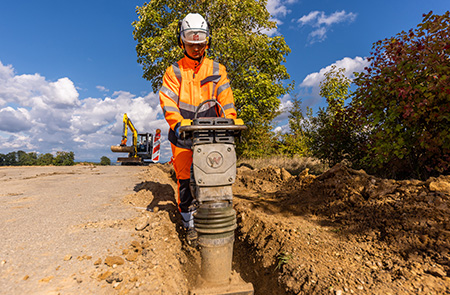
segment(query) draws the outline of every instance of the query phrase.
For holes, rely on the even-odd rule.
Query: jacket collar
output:
[[[203,57],[200,62],[191,58],[187,55],[185,54],[184,58],[183,59],[183,63],[189,68],[191,68],[195,70],[199,68],[201,64],[205,61],[206,57],[205,54]]]

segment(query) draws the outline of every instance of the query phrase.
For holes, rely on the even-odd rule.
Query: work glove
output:
[[[175,126],[174,128],[174,132],[176,136],[178,139],[183,139],[180,137],[182,137],[179,131],[179,128],[181,124],[181,122],[178,122]]]

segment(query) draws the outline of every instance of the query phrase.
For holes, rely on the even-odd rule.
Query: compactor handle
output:
[[[180,137],[184,139],[192,137],[196,133],[208,134],[210,132],[216,132],[231,131],[232,134],[225,135],[221,134],[220,136],[240,136],[240,131],[246,130],[247,128],[241,119],[236,119],[232,120],[225,117],[224,109],[218,101],[214,99],[210,99],[204,101],[198,106],[194,116],[194,120],[187,119],[183,119],[179,128]],[[204,118],[197,118],[199,112],[203,105],[209,102],[213,102],[220,107],[221,112],[224,117]]]
[[[225,119],[225,114],[224,110],[222,106],[217,100],[213,99],[209,99],[200,103],[200,105],[198,106],[194,116],[194,119],[197,119],[197,116],[199,111],[203,105],[209,102],[213,102],[220,107],[221,111],[222,114]]]
[[[238,131],[242,131],[247,129],[247,126],[243,125],[189,125],[187,126],[181,126],[179,129],[180,132],[184,132],[203,131],[210,131],[223,130]]]

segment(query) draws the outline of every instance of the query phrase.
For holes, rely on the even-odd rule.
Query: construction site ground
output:
[[[450,176],[442,176],[425,181],[413,180],[398,181],[377,178],[339,164],[320,175],[310,175],[306,169],[298,175],[292,175],[286,170],[271,166],[257,169],[244,165],[238,169],[237,180],[233,187],[234,201],[238,224],[234,249],[233,268],[244,280],[253,284],[256,294],[450,294]],[[153,164],[149,166],[101,166],[43,167],[0,167],[0,294],[189,294],[199,274],[199,251],[185,243],[180,216],[176,209],[174,172],[170,164]]]

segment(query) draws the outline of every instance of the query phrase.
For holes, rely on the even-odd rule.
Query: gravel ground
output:
[[[123,196],[134,192],[136,186],[145,167],[104,166],[73,166],[71,167],[0,167],[0,219],[1,229],[0,250],[0,294],[101,294],[106,292],[99,282],[88,277],[95,268],[95,261],[119,250],[121,245],[131,242],[131,234],[135,229],[131,226],[125,226],[120,222],[138,216],[138,209],[125,205],[122,201]]]

